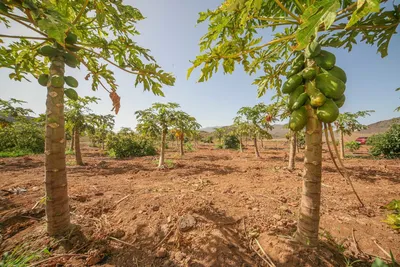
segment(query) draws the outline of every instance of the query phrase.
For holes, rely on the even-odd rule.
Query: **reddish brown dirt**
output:
[[[301,189],[302,153],[298,155],[295,171],[289,172],[286,168],[286,148],[283,142],[265,142],[261,159],[255,159],[251,146],[242,153],[237,151],[219,150],[204,145],[194,152],[188,152],[182,159],[171,148],[167,156],[173,163],[170,169],[156,170],[156,157],[147,157],[124,160],[109,159],[96,149],[85,147],[83,156],[86,166],[73,166],[73,156],[68,156],[68,178],[72,221],[76,226],[65,239],[53,239],[46,236],[44,211],[42,203],[31,209],[44,196],[43,179],[43,156],[8,159],[0,159],[0,252],[13,250],[18,244],[28,251],[35,251],[47,248],[55,254],[65,253],[86,254],[82,257],[62,257],[46,262],[41,266],[54,266],[58,263],[63,263],[67,266],[83,266],[97,263],[103,266],[266,266],[253,249],[260,253],[255,242],[250,240],[256,237],[277,266],[346,266],[344,255],[351,260],[363,256],[359,252],[385,257],[374,241],[388,251],[392,250],[396,258],[400,259],[400,234],[382,222],[387,212],[381,207],[394,199],[400,199],[400,160],[375,160],[366,158],[365,149],[355,158],[346,159],[345,163],[353,175],[354,185],[367,207],[362,209],[343,178],[336,172],[328,154],[324,151],[321,221],[321,246],[318,250],[300,248],[289,240],[295,229]],[[354,246],[353,228],[359,249]],[[361,262],[353,266],[367,266]]]

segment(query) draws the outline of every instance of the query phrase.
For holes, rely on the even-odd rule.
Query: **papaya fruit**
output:
[[[49,75],[47,74],[41,74],[38,78],[38,83],[43,86],[47,86],[49,78]]]
[[[304,128],[304,127],[307,123],[307,111],[305,107],[303,106],[298,109],[293,111],[290,117],[289,124],[289,128],[294,131],[299,131]]]
[[[7,7],[4,3],[0,2],[0,10],[6,13],[7,13],[9,9],[8,6]]]
[[[76,43],[78,39],[77,37],[78,36],[71,32],[68,32],[66,37],[65,40],[66,43],[72,45]]]
[[[78,96],[77,92],[73,89],[71,88],[66,89],[64,90],[64,94],[70,99],[75,101],[78,100]]]
[[[327,97],[337,100],[341,98],[346,88],[346,87],[343,81],[328,73],[322,73],[317,75],[315,80],[316,82],[316,87]]]
[[[338,108],[341,108],[344,104],[346,99],[345,95],[341,95],[343,96],[339,99],[334,101]]]
[[[320,54],[316,57],[315,56],[315,61],[318,66],[327,70],[328,70],[332,69],[335,65],[336,61],[336,59],[335,55],[325,50],[321,50]]]
[[[318,118],[321,122],[330,123],[334,122],[338,117],[339,115],[339,109],[335,103],[332,99],[328,98],[325,103],[325,104],[320,107],[317,108],[317,116]]]
[[[286,78],[288,79],[294,75],[298,73],[302,70],[303,66],[295,65],[296,66],[292,66],[291,70],[286,74]]]
[[[282,92],[286,94],[288,94],[294,91],[303,81],[302,75],[296,74],[292,76],[283,84],[282,88]]]
[[[337,78],[338,78],[344,82],[345,84],[347,81],[347,76],[343,69],[339,68],[341,67],[334,66],[333,68],[328,71],[328,73],[329,73]]]
[[[74,45],[71,45],[67,44],[66,47],[67,49],[73,52],[77,52],[81,50],[81,48]]]
[[[305,58],[309,59],[312,58],[313,58],[319,55],[321,51],[321,47],[319,43],[316,41],[312,41],[305,49]]]
[[[56,87],[63,87],[64,83],[64,81],[63,77],[58,75],[54,75],[53,77],[52,75],[50,82],[51,80],[51,86]]]
[[[304,53],[300,54],[293,60],[292,65],[293,66],[304,66],[305,60],[304,54],[302,54]]]
[[[79,64],[78,60],[72,55],[68,53],[65,53],[64,56],[65,60],[65,64],[70,67],[72,68],[76,68]]]
[[[293,105],[292,108],[292,110],[296,110],[303,106],[307,101],[309,98],[308,94],[304,92],[297,98],[297,99]]]
[[[288,101],[288,107],[291,112],[293,110],[293,106],[294,104],[297,100],[299,96],[303,93],[304,93],[305,88],[304,85],[300,85],[291,93],[290,93]]]
[[[65,79],[64,80],[67,85],[74,88],[78,87],[78,85],[79,85],[77,80],[73,77],[71,76],[67,76],[63,78]]]
[[[325,104],[326,100],[326,98],[324,94],[320,92],[315,94],[314,94],[310,96],[310,105],[315,108],[317,108]]]
[[[44,46],[38,49],[38,53],[43,56],[50,57],[50,58],[56,56],[58,54],[58,50],[55,48],[51,46],[47,45],[48,46]]]
[[[316,69],[311,67],[309,67],[305,69],[302,72],[302,77],[306,80],[313,80],[315,78],[316,74]]]

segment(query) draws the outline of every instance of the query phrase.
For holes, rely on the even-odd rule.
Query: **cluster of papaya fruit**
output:
[[[309,105],[316,110],[317,117],[321,122],[330,123],[335,121],[339,114],[339,108],[343,106],[345,101],[345,97],[344,92],[346,88],[345,84],[347,80],[346,73],[340,68],[336,66],[336,56],[328,51],[322,50],[319,42],[313,41],[306,47],[305,52],[296,57],[291,64],[291,69],[287,75],[287,80],[283,85],[282,92],[289,95],[287,104],[291,114],[289,124],[289,128],[294,131],[299,131],[305,127],[308,117],[305,105]],[[315,63],[310,66],[306,66],[306,60],[310,60]]]
[[[65,95],[69,98],[73,100],[77,100],[78,96],[77,92],[73,88],[78,87],[78,81],[74,77],[70,76],[66,76],[52,75],[51,77],[47,74],[41,74],[38,78],[38,83],[43,86],[63,87],[64,83],[71,87],[64,90]],[[71,54],[66,51],[63,47],[58,44],[54,46],[47,45],[38,49],[38,53],[43,56],[47,57],[52,58],[58,55],[63,55],[65,64],[72,68],[76,68],[79,63],[77,59]],[[73,45],[77,42],[77,36],[72,33],[68,33],[65,40],[68,50],[75,52],[79,49]]]

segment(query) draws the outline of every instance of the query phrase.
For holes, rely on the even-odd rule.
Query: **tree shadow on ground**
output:
[[[371,183],[375,183],[379,180],[384,179],[394,183],[400,183],[400,177],[397,172],[391,171],[385,171],[373,169],[368,169],[367,171],[365,166],[350,167],[346,166],[346,169],[349,170],[351,176],[355,181],[359,180]],[[326,171],[339,174],[339,173],[335,167],[327,166],[323,166],[323,170]]]
[[[19,158],[13,158],[9,160],[5,161],[0,164],[0,171],[18,171],[22,169],[24,170],[27,169],[31,169],[40,167],[44,167],[44,162],[42,161],[37,160],[33,160],[28,157],[23,157]]]
[[[117,166],[113,162],[109,162],[101,161],[100,163],[81,166],[72,166],[68,168],[68,174],[76,174],[78,173],[88,177],[99,176],[106,176],[118,174],[123,174],[130,173],[134,174],[140,171],[154,171],[156,168],[150,168],[142,164],[138,163],[127,162],[122,165],[119,161]]]
[[[242,172],[239,167],[235,167],[216,164],[210,163],[208,163],[200,165],[196,165],[188,163],[184,163],[180,162],[176,164],[176,168],[175,170],[179,173],[176,175],[180,176],[179,172],[182,171],[182,176],[188,177],[189,176],[204,174],[215,175],[228,175],[234,173],[240,173]]]

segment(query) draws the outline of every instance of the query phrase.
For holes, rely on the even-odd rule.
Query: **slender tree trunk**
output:
[[[339,142],[340,154],[340,158],[343,159],[345,158],[344,140],[344,136],[343,131],[339,130],[340,137],[339,138]]]
[[[71,135],[71,139],[70,150],[73,151],[74,149],[74,143],[75,139],[74,141],[75,136],[74,138],[75,131],[73,127]]]
[[[166,131],[164,130],[162,131],[161,148],[159,162],[158,168],[160,168],[164,166],[165,156],[165,145],[166,135]]]
[[[254,137],[254,141],[255,153],[256,158],[260,158],[260,156],[257,143],[257,137]]]
[[[243,152],[243,146],[242,141],[242,137],[240,134],[239,139],[240,145],[239,149],[240,147],[240,152]]]
[[[45,208],[47,220],[47,231],[49,235],[53,236],[62,234],[70,229],[70,215],[66,169],[65,152],[65,142],[64,135],[65,131],[64,110],[64,91],[63,87],[54,87],[48,82],[47,92],[46,109],[46,126],[45,149],[45,177],[46,199],[46,206]],[[50,76],[56,75],[63,76],[65,71],[65,65],[63,56],[57,56],[52,58],[50,69]]]
[[[305,136],[306,144],[305,151],[303,184],[302,189],[302,193],[297,230],[295,234],[295,239],[304,245],[309,246],[317,246],[318,242],[318,238],[320,215],[321,182],[322,162],[322,127],[321,123],[316,116],[315,111],[310,106],[306,106],[308,115],[308,119]]]
[[[260,138],[261,143],[261,147],[264,148],[263,140],[264,139]]]
[[[183,141],[184,143],[184,138],[183,133],[181,137],[180,135],[180,156],[183,156],[184,154],[184,146]]]
[[[75,154],[76,164],[82,166],[84,165],[82,158],[80,146],[80,133],[77,127],[74,132],[75,140]]]
[[[294,170],[295,166],[296,146],[297,148],[297,133],[292,131],[291,133],[290,144],[289,160],[288,165],[288,169],[290,170]]]

